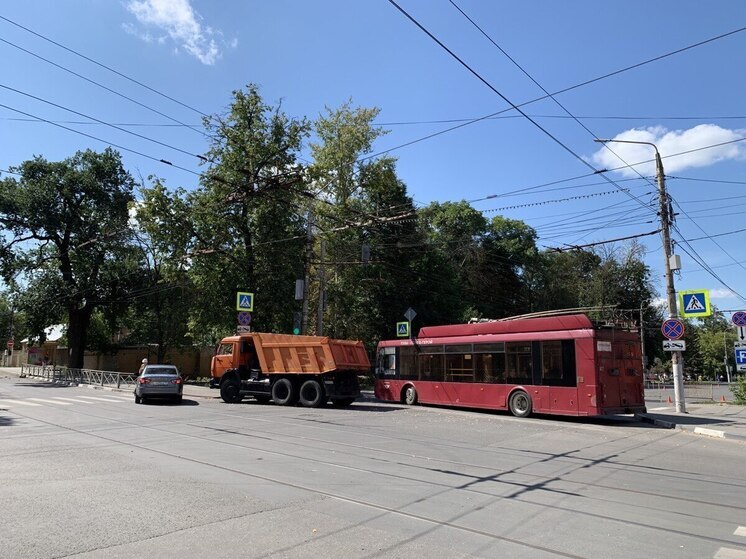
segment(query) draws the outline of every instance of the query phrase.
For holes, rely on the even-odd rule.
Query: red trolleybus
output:
[[[645,412],[643,378],[641,367],[639,332],[618,327],[594,325],[586,315],[571,315],[428,327],[423,327],[416,339],[380,341],[377,352],[375,394],[378,399],[413,404],[417,403],[511,411],[515,416],[524,417],[533,413],[585,416]]]

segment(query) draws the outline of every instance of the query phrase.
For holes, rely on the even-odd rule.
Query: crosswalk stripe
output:
[[[740,526],[735,530],[734,535],[746,537],[746,527],[742,526]]]
[[[47,403],[67,406],[72,404],[68,402],[66,402],[53,400],[49,400],[40,398],[29,398],[29,400],[37,402]]]
[[[721,547],[717,551],[712,559],[746,559],[746,551],[729,548],[725,548]]]
[[[114,402],[118,403],[126,400],[121,399],[107,398],[96,397],[90,396],[81,396],[79,397],[87,400],[91,400],[109,402]]]
[[[36,403],[17,400],[0,400],[0,403],[3,404],[13,405],[16,404],[27,406],[40,406],[41,404]]]
[[[78,399],[59,397],[54,397],[54,399],[77,403],[86,404],[93,404],[93,402]]]

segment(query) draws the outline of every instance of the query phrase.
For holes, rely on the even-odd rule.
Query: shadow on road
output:
[[[645,416],[655,420],[670,422],[679,425],[721,425],[719,426],[740,423],[729,420],[710,417],[699,417],[695,415],[677,414],[646,413]]]

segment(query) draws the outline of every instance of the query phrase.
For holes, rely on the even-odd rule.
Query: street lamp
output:
[[[678,318],[677,302],[671,263],[672,255],[670,232],[670,225],[669,206],[665,186],[665,177],[661,157],[656,145],[650,142],[612,139],[597,139],[593,141],[605,144],[611,142],[617,143],[640,144],[652,146],[655,150],[656,172],[659,200],[659,209],[665,261],[666,292],[667,296],[668,318]],[[674,380],[675,408],[677,413],[686,413],[686,407],[684,394],[683,371],[683,356],[681,351],[672,351],[672,369]]]

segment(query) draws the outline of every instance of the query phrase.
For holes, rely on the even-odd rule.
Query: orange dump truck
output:
[[[298,402],[307,407],[318,407],[330,401],[336,406],[349,406],[360,394],[357,375],[370,371],[370,363],[362,342],[358,341],[337,340],[319,336],[303,336],[263,333],[247,333],[225,338],[220,342],[211,363],[211,387],[219,387],[222,399],[229,403],[239,402],[245,396],[252,396],[260,402],[274,401],[277,405],[293,405]]]

